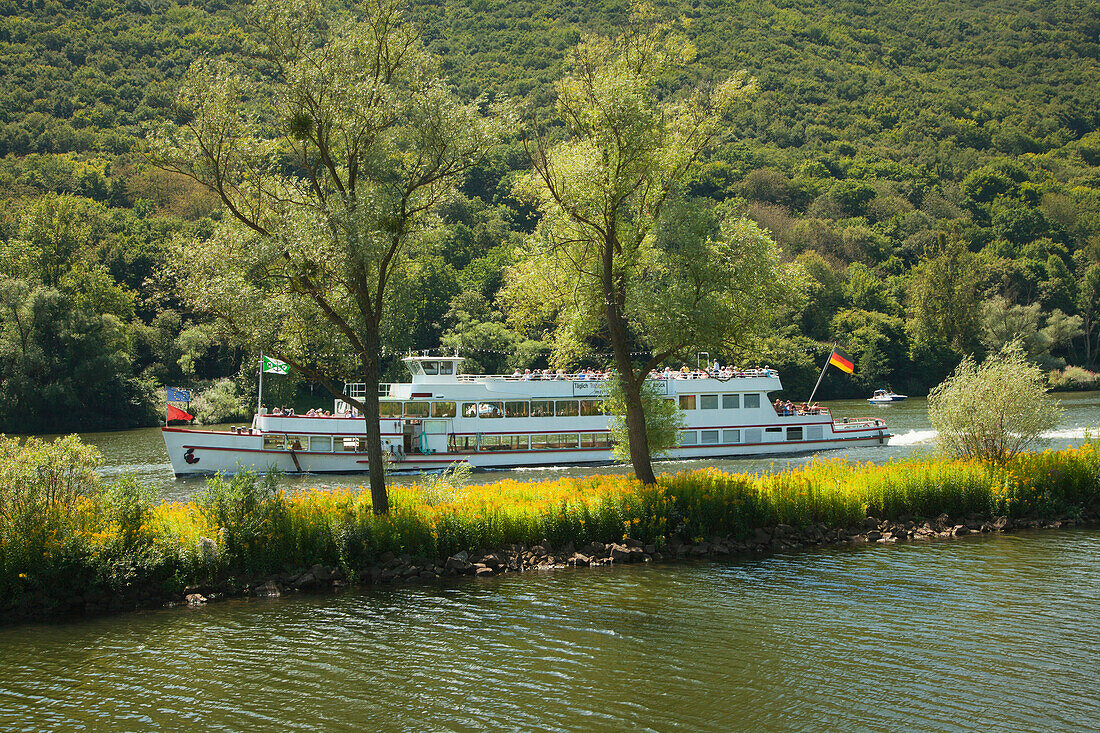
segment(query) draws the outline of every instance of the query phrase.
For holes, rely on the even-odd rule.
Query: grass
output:
[[[530,483],[508,479],[485,485],[421,486],[391,487],[391,514],[380,518],[371,512],[370,493],[361,486],[288,494],[278,485],[278,477],[246,473],[212,480],[192,503],[155,503],[152,493],[128,479],[103,487],[87,468],[100,460],[93,450],[69,437],[55,444],[29,443],[35,464],[19,445],[0,437],[0,541],[0,613],[59,594],[147,594],[151,599],[181,592],[183,586],[323,564],[343,566],[354,574],[388,552],[439,559],[463,550],[492,549],[512,544],[612,542],[628,537],[661,546],[677,538],[688,542],[718,535],[745,536],[758,526],[822,524],[835,527],[861,524],[866,515],[895,520],[904,515],[934,517],[940,514],[1051,518],[1095,513],[1100,506],[1100,448],[1094,443],[1059,452],[1024,453],[1002,466],[967,460],[916,459],[876,465],[817,459],[802,468],[764,476],[733,474],[707,469],[660,476],[656,485],[644,486],[627,476],[603,476]],[[35,488],[40,477],[48,478],[49,490]]]

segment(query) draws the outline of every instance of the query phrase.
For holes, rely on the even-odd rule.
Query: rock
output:
[[[952,533],[956,536],[960,536],[964,535],[969,534],[971,530],[963,524],[953,526]]]
[[[270,580],[257,587],[253,590],[253,594],[257,597],[261,597],[272,598],[281,596],[281,590],[279,586],[276,582]]]
[[[644,552],[648,555],[653,555],[657,553],[657,548],[655,544],[647,544],[644,548]]]
[[[412,577],[418,575],[422,570],[415,565],[409,565],[400,572],[401,576],[407,578]]]
[[[313,572],[306,572],[299,576],[293,583],[293,587],[298,590],[309,590],[317,586],[318,580]]]
[[[992,528],[996,531],[1002,531],[1008,527],[1008,520],[1007,516],[998,516],[993,520],[992,524]]]
[[[586,567],[590,565],[591,561],[590,557],[581,553],[574,553],[568,562],[577,567]]]
[[[603,556],[607,548],[608,547],[601,542],[593,541],[580,550],[581,553],[591,556]]]
[[[195,607],[207,604],[207,598],[199,593],[192,593],[185,596],[185,600],[189,606]]]
[[[445,568],[460,573],[465,573],[471,568],[472,564],[468,560],[468,553],[462,552],[451,557],[446,561]]]
[[[623,544],[628,548],[643,548],[643,543],[637,540],[628,537],[624,540]]]
[[[771,533],[765,528],[754,528],[752,541],[757,545],[767,544],[771,539]]]
[[[478,564],[474,573],[475,577],[485,577],[494,575],[494,570],[487,566]]]
[[[613,562],[620,562],[629,559],[630,555],[629,551],[626,546],[615,544],[611,544],[608,555]]]

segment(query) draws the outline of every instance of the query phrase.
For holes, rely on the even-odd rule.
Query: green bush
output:
[[[262,572],[277,566],[281,559],[279,550],[287,536],[284,525],[287,517],[287,497],[278,485],[280,475],[276,470],[261,476],[251,471],[240,471],[228,479],[220,474],[207,481],[205,489],[198,495],[196,502],[200,511],[211,524],[218,528],[218,542],[229,563],[251,572]]]

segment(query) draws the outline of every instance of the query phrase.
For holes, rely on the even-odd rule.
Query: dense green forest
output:
[[[917,394],[940,381],[966,353],[983,354],[1018,336],[1056,383],[1087,380],[1100,361],[1100,3],[1069,0],[891,2],[690,0],[657,4],[664,15],[679,19],[699,51],[690,78],[667,79],[669,90],[747,69],[758,81],[760,92],[737,121],[735,141],[712,152],[688,181],[691,195],[727,202],[758,222],[810,276],[803,310],[774,327],[772,337],[718,358],[779,367],[789,391],[803,399],[834,339],[855,357],[857,373],[829,379],[819,395],[857,396],[884,384]],[[214,419],[248,403],[257,363],[212,323],[187,311],[176,289],[175,243],[199,246],[221,217],[218,201],[191,180],[151,166],[141,151],[146,134],[169,115],[176,83],[196,58],[250,53],[241,2],[153,0],[0,0],[0,341],[0,431],[15,432],[123,427],[154,423],[162,406],[156,392],[166,384],[205,388],[199,414]],[[518,244],[535,225],[535,211],[514,193],[513,181],[530,166],[519,126],[442,208],[434,242],[397,284],[406,321],[395,329],[386,349],[459,348],[473,369],[492,371],[546,365],[547,351],[538,334],[516,333],[495,297]],[[587,32],[615,32],[629,15],[627,2],[413,0],[409,14],[463,98],[515,99],[525,126],[546,120],[565,53]],[[310,386],[287,378],[272,386],[278,400],[307,394]]]

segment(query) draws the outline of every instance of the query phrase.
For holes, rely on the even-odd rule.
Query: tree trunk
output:
[[[619,372],[627,408],[626,419],[630,453],[635,475],[643,484],[654,484],[655,480],[649,447],[644,409],[641,398],[641,390],[647,374],[635,375],[630,352],[629,326],[619,305],[624,299],[621,292],[621,282],[616,281],[613,268],[613,243],[604,244],[602,277],[605,300],[605,313],[616,366]]]
[[[636,478],[644,484],[652,484],[656,482],[649,449],[644,410],[640,394],[640,390],[643,380],[637,380],[637,390],[633,385],[628,389],[623,386],[626,393],[627,411],[626,416],[631,458]]]
[[[379,375],[380,351],[376,334],[368,334],[365,339],[368,352],[363,359],[364,376],[368,391],[363,400],[369,476],[373,512],[377,515],[389,514],[388,496],[385,483],[385,470],[380,436]]]

